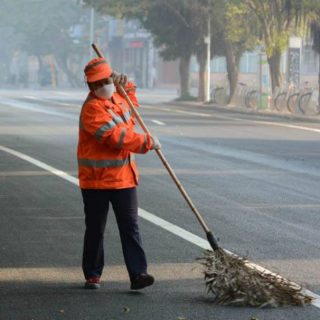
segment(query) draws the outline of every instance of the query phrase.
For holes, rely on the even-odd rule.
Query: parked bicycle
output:
[[[298,106],[301,113],[305,115],[316,115],[320,114],[320,106],[318,100],[319,91],[319,87],[314,88],[316,89],[311,89],[307,92],[301,95],[299,99]]]
[[[254,90],[249,90],[245,97],[245,106],[248,108],[252,109],[256,109],[260,100],[260,92],[258,90],[252,89]]]
[[[280,112],[283,112],[286,107],[287,95],[288,97],[289,90],[285,88],[282,88],[275,97],[273,103],[276,110]]]
[[[287,106],[288,110],[292,113],[296,110],[299,109],[302,114],[305,114],[311,97],[312,95],[312,90],[313,90],[309,81],[305,81],[299,91],[296,87],[291,89],[291,93],[287,101]]]
[[[216,87],[212,89],[210,96],[211,96],[211,100],[214,102],[212,103],[219,104],[218,99],[218,95],[223,93],[224,88],[222,87]]]
[[[295,90],[291,90],[287,100],[287,108],[291,114],[292,112],[293,114],[296,105],[299,99],[300,93]]]

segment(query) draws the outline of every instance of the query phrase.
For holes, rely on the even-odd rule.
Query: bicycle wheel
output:
[[[298,105],[298,106],[302,114],[306,114],[306,111],[310,100],[312,95],[312,92],[309,92],[304,94],[299,98]]]
[[[283,92],[279,94],[278,94],[276,98],[275,97],[274,105],[277,111],[278,110],[279,112],[283,111],[283,107],[282,109],[279,102],[281,97],[285,97],[287,94],[287,92]]]
[[[255,107],[253,103],[252,99],[258,92],[255,90],[253,90],[249,92],[248,93],[245,98],[245,104],[247,108],[249,108],[254,109]]]
[[[318,101],[318,97],[319,93],[317,90],[313,90],[311,94],[311,96],[308,102],[308,104],[306,108],[305,107],[306,113],[307,115],[311,116],[315,116],[320,114],[320,105]]]
[[[216,87],[212,89],[210,95],[212,101],[214,101],[214,95],[217,88],[218,87]]]
[[[250,93],[249,91],[245,97],[245,105],[248,109],[249,107],[249,98],[251,94],[251,90]]]
[[[250,108],[253,109],[257,109],[259,98],[259,93],[260,95],[259,91],[255,90],[250,97],[248,103]]]
[[[218,104],[219,104],[217,100],[217,96],[219,91],[223,90],[223,88],[222,87],[218,87],[218,89],[217,87],[213,94],[213,100],[212,98],[213,102],[213,103]]]
[[[292,94],[288,99],[287,104],[288,111],[289,110],[292,114],[294,110],[294,105],[299,97],[300,93],[296,93]]]

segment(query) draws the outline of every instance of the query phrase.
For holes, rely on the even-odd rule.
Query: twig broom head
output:
[[[304,306],[309,305],[313,299],[302,292],[302,288],[283,278],[274,274],[267,272],[261,272],[249,264],[247,260],[228,253],[223,248],[219,248],[213,251],[209,250],[204,252],[204,256],[199,259],[205,267],[204,274],[207,290],[215,295],[215,303],[222,305],[244,306],[263,307],[268,306],[275,307],[298,306]]]

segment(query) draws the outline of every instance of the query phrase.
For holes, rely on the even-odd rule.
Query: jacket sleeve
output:
[[[116,115],[111,109],[107,110],[96,103],[92,103],[88,102],[82,112],[81,117],[81,121],[85,130],[89,133],[94,136],[98,143],[107,145],[113,148],[121,149],[143,154],[148,152],[151,147],[151,139],[150,135],[143,133],[137,133],[134,131],[134,127],[124,123],[121,117]]]
[[[131,82],[128,82],[127,86],[124,89],[135,107],[139,107],[139,104],[136,95],[136,85]],[[116,91],[120,94],[121,95],[120,91]]]

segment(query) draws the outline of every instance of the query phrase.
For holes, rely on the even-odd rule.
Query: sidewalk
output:
[[[272,110],[255,110],[241,107],[227,106],[222,106],[217,104],[209,103],[198,102],[188,101],[171,101],[165,104],[168,105],[176,106],[197,107],[202,107],[218,111],[228,112],[232,113],[245,114],[256,115],[268,118],[279,119],[284,119],[294,121],[299,121],[313,123],[320,123],[320,115],[314,116],[308,116],[298,115],[287,113],[280,113],[276,111]]]

